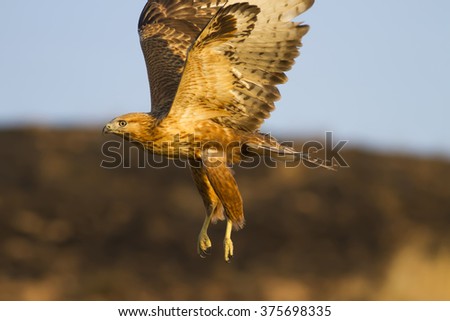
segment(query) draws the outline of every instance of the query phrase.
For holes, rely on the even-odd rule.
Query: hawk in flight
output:
[[[287,81],[285,73],[290,69],[299,53],[302,38],[308,31],[308,26],[291,21],[311,7],[313,0],[149,0],[141,13],[138,27],[141,45],[146,62],[151,92],[151,113],[130,113],[115,118],[104,127],[104,132],[115,134],[142,145],[150,152],[173,158],[188,160],[193,178],[206,208],[206,216],[198,238],[198,253],[203,257],[212,245],[207,233],[209,224],[219,219],[227,220],[224,241],[224,256],[227,263],[233,255],[232,229],[241,229],[244,224],[243,202],[230,166],[242,161],[252,153],[262,155],[268,152],[276,156],[290,156],[314,163],[307,155],[299,153],[278,143],[275,139],[258,131],[263,122],[274,108],[274,102],[280,99],[280,94],[276,86]]]

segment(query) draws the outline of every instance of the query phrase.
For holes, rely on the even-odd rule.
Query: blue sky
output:
[[[450,117],[450,0],[436,0],[428,2],[412,0],[380,1],[364,1],[358,0],[336,1],[316,0],[316,5],[299,19],[311,25],[311,32],[305,37],[301,56],[289,75],[290,81],[281,87],[283,98],[277,105],[277,109],[262,129],[277,136],[323,136],[325,131],[333,131],[337,138],[349,140],[354,144],[378,149],[423,154],[438,154],[450,157],[450,135],[448,130]],[[0,5],[0,125],[40,124],[86,126],[101,126],[116,115],[132,111],[146,111],[150,108],[146,71],[137,36],[137,19],[146,0],[85,0],[71,1],[49,0],[29,1],[3,0]]]

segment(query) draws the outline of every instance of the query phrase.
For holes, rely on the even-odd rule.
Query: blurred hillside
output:
[[[247,224],[244,230],[233,233],[235,256],[231,264],[224,263],[222,244],[224,224],[212,225],[210,231],[213,247],[211,257],[200,259],[196,253],[196,241],[204,216],[203,205],[187,170],[171,167],[163,169],[137,168],[104,169],[99,166],[102,160],[101,146],[109,137],[101,136],[100,131],[27,129],[0,131],[0,300],[143,300],[371,300],[450,300],[450,163],[444,160],[417,158],[399,155],[384,155],[346,148],[343,155],[351,167],[334,172],[308,169],[304,167],[271,169],[261,166],[255,169],[237,169],[236,175],[244,200]]]

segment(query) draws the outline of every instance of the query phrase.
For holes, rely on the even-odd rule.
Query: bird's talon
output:
[[[207,248],[206,250],[202,250],[202,249],[199,250],[199,254],[201,258],[206,258],[206,257],[211,255],[211,248]]]
[[[231,263],[230,262],[233,257],[233,243],[231,239],[229,238],[225,238],[224,241],[224,250],[225,260],[227,263]]]
[[[212,246],[212,244],[207,234],[205,233],[206,234],[201,233],[199,236],[198,242],[198,246],[197,251],[199,255],[201,258],[205,258],[210,255],[210,250]]]

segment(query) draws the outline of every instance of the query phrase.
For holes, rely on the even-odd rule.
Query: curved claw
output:
[[[202,259],[206,258],[206,257],[211,255],[211,248],[211,247],[204,250],[200,248],[198,249],[198,253],[199,255]]]
[[[201,258],[206,258],[206,256],[210,255],[210,250],[212,246],[212,244],[207,234],[205,233],[200,233],[198,240],[197,252]]]

